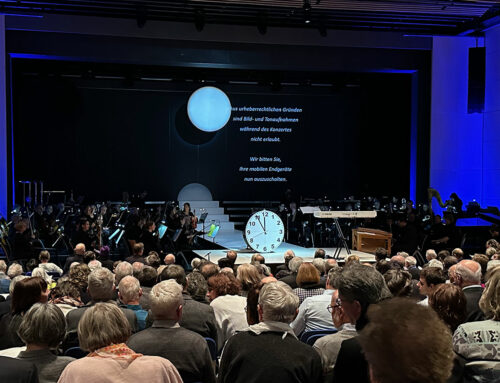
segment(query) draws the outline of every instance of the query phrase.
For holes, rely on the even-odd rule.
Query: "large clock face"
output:
[[[282,221],[278,215],[270,211],[262,210],[255,213],[249,218],[245,228],[245,238],[247,243],[254,251],[261,252],[272,252],[276,250],[283,241],[284,235],[284,226]]]

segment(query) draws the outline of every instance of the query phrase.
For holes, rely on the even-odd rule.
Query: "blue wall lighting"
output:
[[[231,111],[231,104],[227,95],[221,90],[215,87],[208,86],[197,89],[189,98],[187,108],[188,116],[193,125],[199,129],[206,132],[214,132],[224,127],[230,119]]]

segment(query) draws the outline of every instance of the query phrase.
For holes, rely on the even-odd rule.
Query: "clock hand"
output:
[[[265,232],[261,232],[257,234],[250,238],[253,239],[260,235],[265,234],[267,234]]]
[[[257,219],[263,230],[265,231],[265,227],[263,226],[260,220],[260,216],[256,216]]]
[[[266,230],[266,223],[265,214],[263,218],[264,218],[264,226],[263,227],[265,233]]]

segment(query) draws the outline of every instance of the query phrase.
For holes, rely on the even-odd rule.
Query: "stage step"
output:
[[[219,208],[220,206],[219,201],[179,201],[179,208],[182,209],[185,202],[188,202],[190,205],[192,210],[195,209],[197,210],[201,208]]]

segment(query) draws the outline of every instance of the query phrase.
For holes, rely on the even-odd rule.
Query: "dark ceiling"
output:
[[[193,23],[201,32],[206,24],[218,24],[251,25],[256,26],[262,34],[269,33],[268,27],[316,28],[324,36],[329,29],[395,31],[409,34],[436,35],[480,35],[482,29],[497,21],[500,11],[500,2],[489,0],[476,1],[472,0],[452,1],[448,0],[415,0],[411,1],[391,0],[187,0],[156,1],[146,0],[129,1],[123,0],[19,1],[0,1],[0,13],[9,14],[59,14],[127,18],[136,19],[139,27],[143,26],[150,20],[161,20]]]

